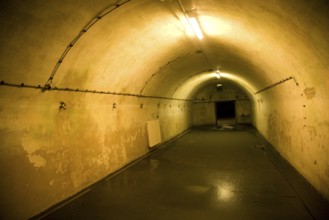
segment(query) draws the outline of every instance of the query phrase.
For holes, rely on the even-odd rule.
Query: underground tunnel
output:
[[[329,82],[328,78],[329,56],[329,29],[328,2],[324,0],[274,0],[270,1],[248,0],[227,1],[223,0],[98,0],[46,1],[37,0],[23,1],[1,1],[0,100],[1,121],[0,126],[0,169],[1,219],[28,219],[71,197],[149,153],[158,146],[169,141],[196,126],[219,126],[223,120],[232,119],[239,124],[251,124],[325,199],[329,200]],[[229,109],[224,118],[220,110],[224,104]]]

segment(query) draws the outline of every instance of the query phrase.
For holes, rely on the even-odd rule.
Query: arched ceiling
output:
[[[188,98],[192,90],[188,89],[182,90],[184,82],[197,87],[206,82],[199,77],[215,68],[219,68],[243,87],[248,86],[247,91],[253,93],[276,81],[292,76],[306,84],[325,83],[329,45],[327,39],[329,31],[326,1],[273,0],[269,1],[247,0],[236,1],[216,0],[146,0],[112,1],[99,0],[91,2],[87,0],[73,1],[60,1],[52,0],[45,2],[37,0],[27,2],[14,0],[9,3],[2,3],[1,22],[4,29],[0,38],[5,42],[2,46],[1,57],[5,57],[1,63],[1,80],[13,82],[25,82],[33,84],[42,84],[46,82],[65,49],[79,35],[85,26],[89,28],[70,49],[56,71],[52,84],[59,87],[103,90],[128,93],[183,98]],[[187,14],[191,11],[197,16],[205,37],[198,41],[187,24],[181,5]],[[315,70],[319,73],[317,79],[313,78]],[[93,23],[98,16],[102,17],[91,26],[87,25]]]
[[[136,157],[147,151],[145,121],[160,119],[164,140],[168,140],[192,126],[193,106],[189,104],[176,103],[176,99],[193,99],[198,92],[207,86],[214,86],[219,82],[229,82],[238,85],[246,91],[253,102],[253,124],[314,186],[328,198],[328,134],[329,82],[328,78],[329,60],[329,31],[328,0],[136,0],[2,0],[0,4],[0,91],[4,147],[5,169],[9,176],[8,187],[15,186],[18,192],[26,190],[24,179],[28,178],[30,196],[24,200],[8,191],[8,198],[15,200],[10,207],[25,207],[30,216],[68,196],[105,174],[94,174],[94,166],[100,167],[98,154],[111,159],[101,163],[113,170],[128,163],[129,152]],[[187,15],[191,11],[197,16],[205,38],[198,40],[187,24],[181,5]],[[109,95],[49,91],[41,93],[49,82],[51,87],[105,91],[110,91]],[[35,160],[43,164],[43,157],[55,158],[47,160],[47,169],[34,170],[29,161],[34,164]],[[43,196],[48,191],[48,204],[42,199],[36,204],[29,202]],[[36,90],[26,90],[21,85],[42,85]],[[68,166],[66,174],[57,173],[57,166]],[[160,103],[160,97],[174,98],[172,103]],[[217,79],[213,71],[216,67],[221,70],[221,79]],[[52,176],[56,172],[55,186],[48,184]],[[22,175],[12,172],[21,168],[28,173]],[[94,165],[86,168],[83,163],[86,158]],[[135,97],[139,95],[149,98],[141,101]],[[67,103],[67,111],[61,111],[63,104]],[[22,210],[12,209],[16,216]],[[4,87],[14,84],[18,88]],[[265,87],[270,89],[260,93]]]

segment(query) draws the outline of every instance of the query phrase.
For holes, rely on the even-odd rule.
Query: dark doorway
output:
[[[222,119],[236,118],[235,117],[235,101],[223,101],[219,102],[216,102],[216,112],[217,120]]]

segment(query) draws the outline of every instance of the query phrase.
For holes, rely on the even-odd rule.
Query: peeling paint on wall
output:
[[[29,160],[33,166],[37,168],[44,167],[45,167],[47,162],[46,159],[39,155],[37,155],[33,153],[34,154],[28,155]]]
[[[31,216],[59,202],[101,179],[147,153],[148,149],[145,123],[152,118],[153,113],[158,116],[162,124],[164,141],[177,135],[189,128],[190,124],[190,113],[187,108],[182,111],[183,104],[177,101],[145,100],[142,112],[140,108],[140,100],[132,97],[108,100],[108,97],[80,94],[69,95],[60,93],[51,93],[39,94],[32,91],[34,102],[30,105],[24,98],[20,98],[7,104],[5,111],[6,118],[0,118],[0,137],[4,145],[0,146],[0,163],[7,168],[0,171],[7,177],[0,182],[0,192],[6,203],[4,207],[11,207],[6,214],[14,219],[22,219],[22,216]],[[58,111],[58,99],[70,103],[70,107],[64,111]],[[23,97],[29,92],[17,90],[19,97]],[[112,103],[118,103],[117,109],[112,112]],[[21,207],[27,207],[21,212],[16,210]],[[12,194],[13,191],[21,193]],[[162,108],[157,108],[159,103]],[[9,186],[12,190],[6,190]]]
[[[28,159],[32,165],[36,168],[45,167],[47,162],[46,159],[39,154],[37,153],[41,148],[41,147],[38,142],[38,141],[30,137],[23,137],[22,140],[22,146],[25,151],[27,154]]]

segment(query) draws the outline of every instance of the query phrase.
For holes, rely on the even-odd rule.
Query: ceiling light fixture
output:
[[[197,37],[201,40],[202,40],[204,36],[203,37],[203,33],[201,29],[198,21],[196,17],[188,17],[188,21],[190,25],[193,30],[193,31]]]
[[[217,69],[215,73],[216,73],[216,77],[219,79],[221,78],[220,71]]]
[[[196,15],[195,10],[186,11],[181,1],[182,0],[177,0],[179,4],[184,16],[195,34],[200,40],[202,40],[204,36],[202,31],[198,20],[195,15]]]

